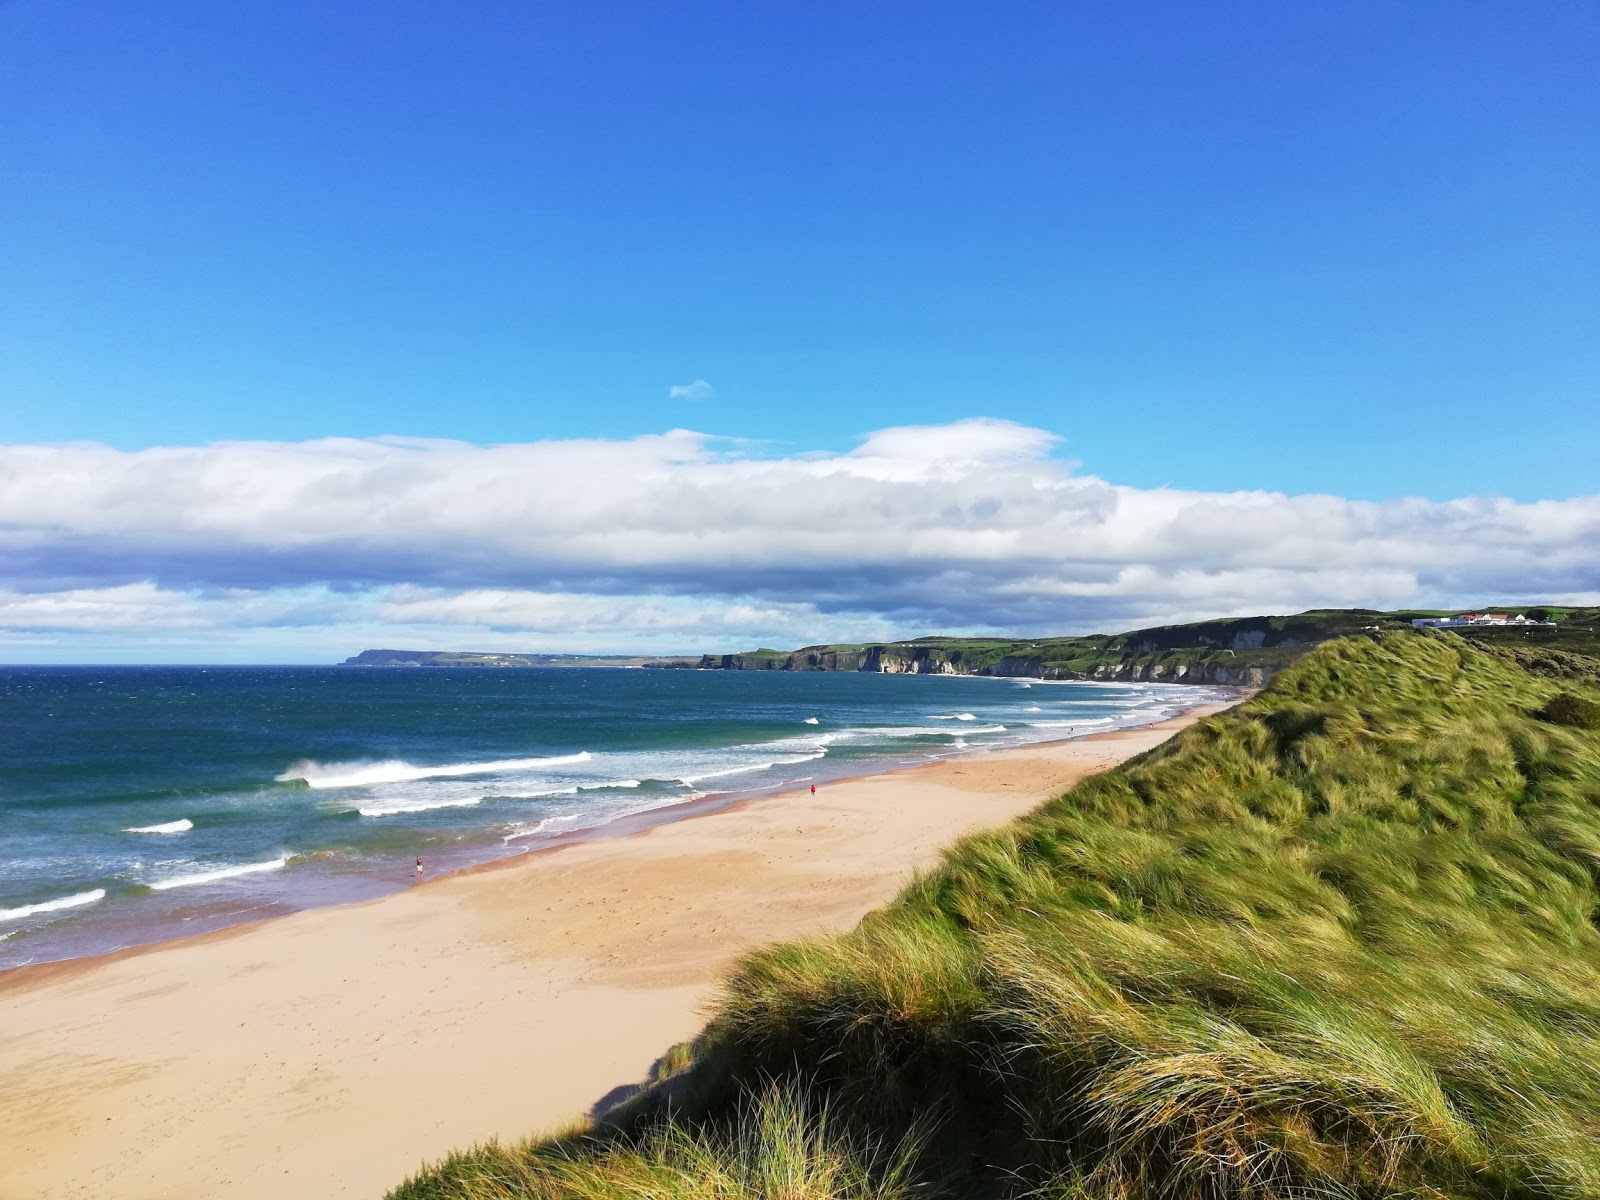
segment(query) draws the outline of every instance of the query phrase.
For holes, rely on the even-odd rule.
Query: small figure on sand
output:
[[[812,795],[815,795],[817,791],[816,784],[811,784],[810,791]]]
[[[415,865],[416,877],[420,880],[423,876],[423,861],[421,856],[416,857],[416,867]]]

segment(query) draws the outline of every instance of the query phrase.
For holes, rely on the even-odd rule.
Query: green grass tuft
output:
[[[428,1169],[390,1194],[393,1200],[803,1200],[912,1200],[909,1168],[919,1146],[911,1139],[888,1151],[876,1142],[851,1139],[826,1104],[814,1104],[804,1090],[770,1085],[757,1095],[741,1097],[724,1127],[692,1130],[661,1119],[644,1125],[626,1137],[599,1138],[587,1133],[509,1147],[493,1142]]]

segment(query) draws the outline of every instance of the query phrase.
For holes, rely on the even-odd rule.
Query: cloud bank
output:
[[[994,419],[876,431],[851,452],[754,457],[742,443],[684,430],[625,440],[567,440],[491,446],[403,438],[163,447],[129,453],[95,445],[0,446],[0,644],[59,657],[96,644],[260,648],[267,657],[421,639],[430,645],[674,651],[951,631],[1067,632],[1243,612],[1588,596],[1600,591],[1600,496],[1522,504],[1498,497],[1370,502],[1320,495],[1129,488],[1080,472],[1054,457],[1055,435]]]

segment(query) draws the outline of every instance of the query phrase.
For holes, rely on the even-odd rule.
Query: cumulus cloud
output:
[[[698,378],[687,384],[674,385],[669,388],[669,398],[676,400],[703,401],[711,399],[715,394],[715,390],[709,382],[703,379]]]
[[[491,446],[401,438],[235,443],[126,452],[92,445],[0,447],[0,625],[20,636],[80,636],[92,630],[278,631],[301,629],[302,644],[381,640],[401,631],[439,643],[473,634],[565,647],[684,649],[989,628],[1032,634],[1324,605],[1403,605],[1591,595],[1600,589],[1600,496],[1520,504],[1500,497],[1374,502],[1258,491],[1215,493],[1119,486],[1053,458],[1055,435],[1000,420],[876,431],[849,452],[760,457],[739,443],[685,430],[624,440],[565,440]]]

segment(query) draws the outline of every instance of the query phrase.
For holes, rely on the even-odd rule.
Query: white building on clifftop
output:
[[[1500,626],[1527,627],[1552,625],[1553,622],[1532,620],[1521,614],[1469,613],[1451,617],[1419,618],[1412,620],[1413,626],[1419,628],[1492,627]]]

